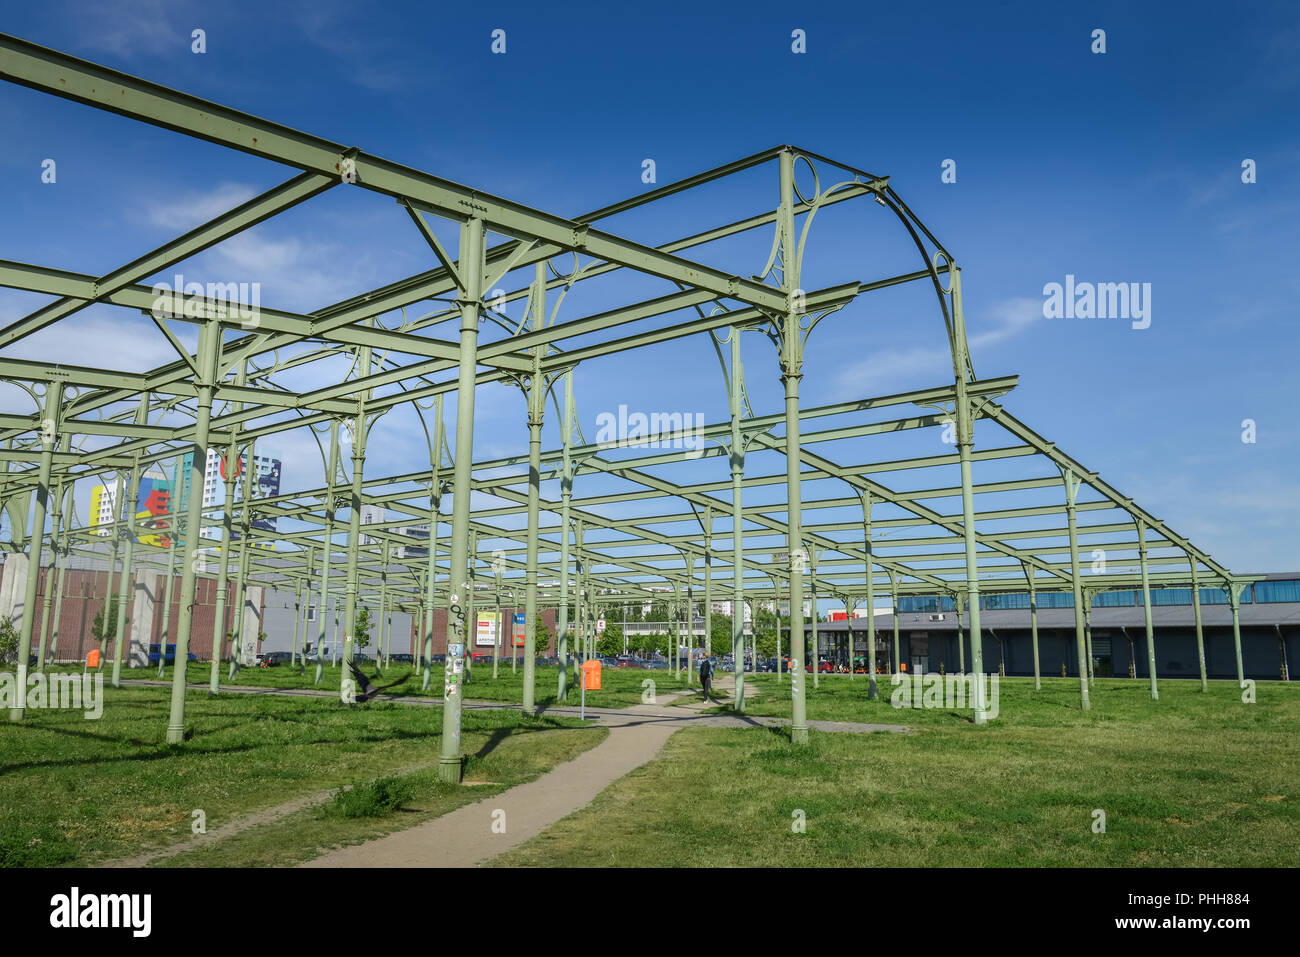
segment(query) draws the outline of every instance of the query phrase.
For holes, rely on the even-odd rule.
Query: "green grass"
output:
[[[203,810],[209,830],[314,793],[385,777],[402,777],[413,789],[413,798],[402,809],[362,823],[309,809],[213,845],[203,853],[182,855],[191,863],[280,863],[314,856],[318,848],[373,836],[440,814],[497,789],[526,781],[601,741],[606,732],[569,719],[527,717],[512,710],[465,711],[461,730],[465,780],[493,782],[478,788],[440,784],[434,769],[441,749],[441,708],[375,702],[349,710],[330,699],[190,693],[187,702],[188,741],[173,747],[164,743],[169,693],[166,688],[107,688],[103,718],[86,721],[81,712],[29,709],[23,723],[0,723],[0,866],[81,865],[128,857],[190,839],[193,810]]]
[[[1159,702],[1152,702],[1144,682],[1098,679],[1090,713],[1078,710],[1078,680],[1048,679],[1039,693],[1028,679],[1004,679],[999,688],[1000,717],[986,728],[974,727],[967,711],[893,709],[887,680],[879,702],[866,701],[866,681],[837,677],[808,692],[809,718],[908,725],[912,733],[857,735],[811,732],[811,746],[796,749],[783,729],[686,729],[673,736],[660,757],[615,783],[586,808],[494,862],[501,865],[794,866],[1295,866],[1300,863],[1297,734],[1300,730],[1300,689],[1278,683],[1259,683],[1257,704],[1243,704],[1233,682],[1215,682],[1204,695],[1195,681],[1164,681]],[[748,713],[790,717],[789,686],[764,675]],[[1106,813],[1106,833],[1091,830],[1096,808]],[[806,833],[794,833],[796,811],[806,816]]]
[[[587,705],[593,707],[625,707],[641,703],[642,681],[653,679],[660,694],[686,688],[684,679],[673,680],[672,672],[605,668],[603,672],[601,690],[587,692]],[[342,669],[326,665],[320,686],[315,684],[315,665],[309,665],[301,676],[296,667],[281,665],[275,667],[240,669],[234,682],[227,681],[227,665],[222,663],[221,686],[316,689],[338,692]],[[465,699],[496,702],[522,703],[523,667],[513,675],[507,660],[499,665],[497,678],[493,679],[491,663],[474,665],[471,680],[465,687]],[[367,664],[362,670],[375,685],[386,684],[412,672],[409,678],[384,693],[396,696],[422,696],[420,675],[409,665],[391,665],[381,677],[375,677],[374,664]],[[547,707],[557,704],[558,667],[537,667],[535,679],[535,701],[538,706]],[[207,685],[210,674],[210,663],[193,662],[188,665],[187,682]],[[155,667],[122,670],[123,680],[157,680]],[[435,664],[433,678],[428,695],[442,696],[442,664]],[[580,691],[570,680],[568,704],[578,706]],[[171,669],[164,680],[171,681]]]
[[[341,788],[334,793],[332,803],[325,806],[325,814],[337,814],[347,818],[370,817],[383,817],[399,809],[414,798],[414,789],[408,780],[401,778],[385,777],[369,783],[358,783],[349,788]]]

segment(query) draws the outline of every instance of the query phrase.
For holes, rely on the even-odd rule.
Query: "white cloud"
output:
[[[243,184],[225,182],[206,193],[192,193],[171,202],[160,202],[150,206],[146,212],[149,224],[177,231],[187,231],[209,221],[251,199],[256,193],[253,187]]]
[[[350,15],[355,17],[359,9],[351,5],[340,4],[332,6],[326,3],[315,2],[303,7],[296,19],[305,37],[309,42],[344,62],[351,70],[352,83],[377,92],[391,92],[404,86],[408,79],[399,67],[383,62],[384,55],[376,44],[362,38],[362,31],[353,28],[344,20]]]
[[[74,23],[78,26],[80,45],[96,50],[104,50],[127,59],[185,52],[189,51],[191,27],[178,25],[170,19],[183,12],[187,6],[166,0],[112,0],[78,7]]]
[[[946,344],[891,349],[874,352],[866,358],[845,368],[837,377],[837,388],[846,396],[861,397],[865,383],[869,394],[885,394],[885,384],[900,383],[922,387],[948,380],[952,375],[951,353]],[[1025,297],[1019,297],[995,303],[987,312],[987,319],[967,317],[967,336],[975,367],[979,369],[980,349],[1015,337],[1042,317],[1042,300]]]
[[[5,353],[11,357],[127,372],[142,372],[178,359],[176,352],[152,323],[117,307],[93,306],[41,330],[7,348]],[[176,334],[184,341],[188,330],[179,327]]]

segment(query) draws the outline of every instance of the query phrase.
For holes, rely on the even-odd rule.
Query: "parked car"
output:
[[[259,663],[261,667],[271,667],[283,664],[290,664],[293,659],[293,653],[284,651],[278,651],[263,654]]]
[[[392,654],[390,657],[390,661],[394,663],[400,664],[415,665],[415,659],[412,654]]]

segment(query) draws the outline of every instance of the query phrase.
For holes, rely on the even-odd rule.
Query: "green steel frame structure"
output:
[[[1222,587],[1233,605],[1253,576],[1236,575],[1006,410],[1016,377],[977,378],[967,344],[960,267],[883,177],[793,146],[780,146],[574,218],[556,216],[9,36],[0,35],[0,79],[277,162],[295,172],[282,184],[102,277],[0,260],[0,285],[53,297],[49,303],[0,329],[0,376],[31,394],[34,411],[0,415],[0,500],[33,570],[46,548],[61,558],[102,541],[92,529],[74,528],[71,487],[78,478],[113,473],[129,498],[142,469],[193,452],[188,510],[173,518],[182,536],[207,522],[200,499],[208,447],[233,458],[280,431],[311,428],[322,452],[322,484],[222,510],[225,542],[239,525],[240,545],[212,559],[195,534],[182,553],[123,539],[125,570],[135,561],[182,572],[174,638],[180,662],[190,648],[196,579],[217,578],[219,604],[233,575],[238,595],[250,583],[344,600],[344,660],[360,599],[368,595],[418,615],[427,688],[435,606],[449,609],[444,685],[442,776],[457,781],[463,669],[476,602],[498,601],[503,587],[522,595],[530,624],[541,605],[558,607],[559,655],[567,663],[569,626],[583,651],[594,650],[594,621],[604,609],[685,589],[689,601],[744,603],[788,596],[790,656],[804,659],[804,596],[834,596],[869,608],[885,596],[947,594],[966,612],[973,673],[983,672],[979,595],[991,591],[1073,591],[1078,662],[1090,662],[1083,597],[1112,588],[1141,588],[1147,608],[1148,651],[1154,661],[1149,590],[1192,582],[1199,620],[1199,587]],[[434,268],[309,314],[258,308],[191,295],[161,313],[148,279],[216,244],[331,189],[364,189],[400,203]],[[707,334],[721,361],[730,416],[704,426],[705,449],[638,453],[582,439],[571,371],[584,361]],[[953,379],[925,389],[812,408],[799,405],[805,343],[819,321],[869,292],[905,284],[928,288],[947,332]],[[149,372],[135,373],[8,358],[4,349],[96,302],[149,315],[178,358]],[[865,200],[890,213],[917,268],[806,291],[800,283],[806,239],[819,210]],[[772,190],[753,215],[655,247],[598,228],[601,221],[737,173],[765,170]],[[475,387],[495,380],[520,386],[528,455],[474,460]],[[428,468],[399,476],[365,473],[367,444],[380,417],[404,403],[414,403],[427,432]],[[840,464],[817,451],[827,443],[913,429],[948,430],[955,448],[911,459]],[[784,391],[784,410],[760,416],[749,405],[739,347],[744,331],[769,338]],[[591,315],[562,313],[570,289],[631,272],[656,284],[656,293]],[[705,264],[712,244],[753,230],[772,237],[762,272],[745,278]],[[730,479],[682,485],[659,476],[659,466],[726,455]],[[342,356],[352,364],[345,381],[304,392],[285,385],[285,373]],[[430,526],[427,558],[390,563],[390,549],[413,541],[394,529],[417,522]],[[185,732],[185,669],[174,670],[167,740],[179,743]],[[794,742],[807,742],[805,675],[791,673]],[[975,484],[973,462],[1023,463],[1025,477]],[[1051,503],[981,509],[987,498],[1047,489],[1060,493]],[[523,321],[507,322],[484,293],[499,287],[525,308]],[[661,515],[609,518],[610,505],[663,499]],[[626,492],[580,495],[583,472],[626,483]],[[524,652],[524,709],[536,706],[531,624]],[[1109,556],[1110,569],[1083,574],[1079,538]],[[549,404],[561,424],[562,446],[542,449],[542,425]],[[37,575],[28,574],[20,631],[33,632]],[[746,471],[752,452],[782,455],[784,472]],[[839,480],[841,496],[804,498],[801,482]],[[258,532],[255,516],[296,520],[299,532]],[[397,516],[361,532],[361,506],[376,505]],[[869,695],[877,695],[874,622],[868,615]],[[686,430],[669,428],[637,440],[672,446]],[[220,689],[221,637],[214,636],[211,691]],[[443,427],[443,397],[457,396],[455,429]],[[543,474],[559,478],[560,499],[541,499]],[[1080,706],[1089,708],[1090,668],[1079,668]],[[434,226],[458,228],[459,248],[449,250]],[[39,669],[45,660],[49,596],[41,617]],[[778,505],[752,501],[773,485],[785,493]],[[272,553],[247,546],[270,534],[283,546]],[[734,649],[743,650],[742,615],[732,614]],[[951,514],[927,504],[943,498],[961,502]],[[829,509],[853,520],[806,521]],[[182,325],[197,333],[197,349],[181,343]],[[898,475],[917,488],[899,492],[886,483]],[[797,185],[796,170],[812,176],[810,196]],[[478,541],[510,540],[511,548],[480,549]],[[339,694],[349,701],[351,682],[343,668]],[[744,707],[744,675],[737,672],[737,706]],[[115,682],[123,659],[120,639],[113,654]],[[232,502],[236,470],[228,469],[226,501]],[[975,699],[975,721],[986,721],[985,702]]]

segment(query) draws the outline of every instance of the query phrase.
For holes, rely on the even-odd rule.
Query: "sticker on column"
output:
[[[452,660],[452,668],[453,674],[459,675],[459,674],[463,673],[464,665],[464,658],[457,658]]]

